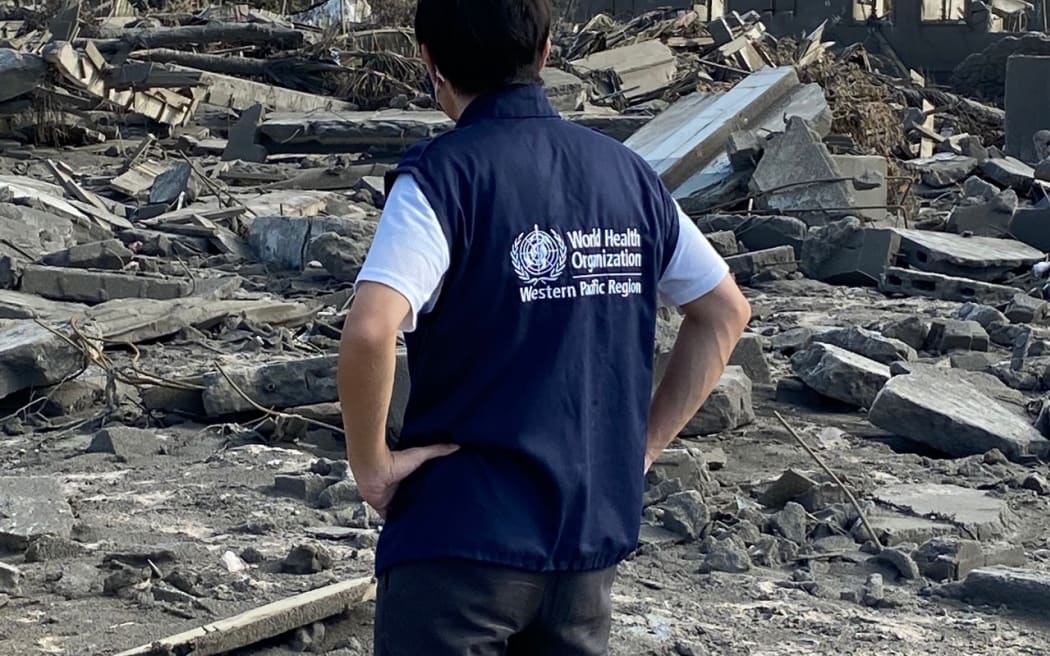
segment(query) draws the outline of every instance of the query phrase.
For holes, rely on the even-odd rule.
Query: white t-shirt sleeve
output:
[[[678,207],[679,233],[677,243],[671,259],[663,275],[658,283],[658,294],[661,304],[669,306],[682,306],[712,291],[725,277],[729,271],[727,263],[716,251],[693,221]]]
[[[429,311],[437,300],[443,279],[449,267],[450,255],[448,243],[436,214],[412,175],[400,175],[392,187],[382,212],[373,242],[355,284],[365,281],[382,283],[401,293],[409,302],[411,309],[401,326],[401,331],[410,332],[415,329],[418,316]]]

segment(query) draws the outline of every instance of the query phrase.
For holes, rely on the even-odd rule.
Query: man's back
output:
[[[469,556],[535,570],[587,569],[612,565],[635,547],[641,500],[639,467],[644,451],[645,423],[650,393],[657,282],[667,264],[677,235],[678,215],[652,170],[621,144],[559,118],[538,85],[520,85],[475,99],[452,132],[414,149],[393,176],[411,176],[431,205],[448,243],[449,265],[431,311],[419,316],[417,329],[407,335],[412,390],[401,439],[407,448],[450,441],[462,446],[459,452],[428,464],[403,485],[391,509],[380,547],[379,568],[422,557]]]

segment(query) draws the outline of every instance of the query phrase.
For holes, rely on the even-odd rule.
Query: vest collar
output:
[[[457,127],[464,127],[486,119],[505,119],[555,117],[560,116],[550,103],[542,84],[516,84],[478,96],[466,107],[457,123]]]

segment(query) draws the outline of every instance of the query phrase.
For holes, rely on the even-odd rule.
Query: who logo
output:
[[[561,235],[555,230],[541,230],[535,224],[533,230],[519,234],[512,244],[510,257],[515,273],[522,282],[532,285],[538,282],[552,282],[558,279],[565,270],[567,258],[567,247]]]

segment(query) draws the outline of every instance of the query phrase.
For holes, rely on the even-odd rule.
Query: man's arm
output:
[[[428,460],[453,453],[458,447],[451,445],[435,445],[392,452],[386,444],[386,421],[392,394],[396,362],[396,340],[399,327],[410,313],[410,302],[400,293],[382,283],[363,281],[358,286],[354,300],[343,326],[337,373],[338,390],[346,436],[347,457],[361,496],[380,513],[384,514],[400,482]]]

